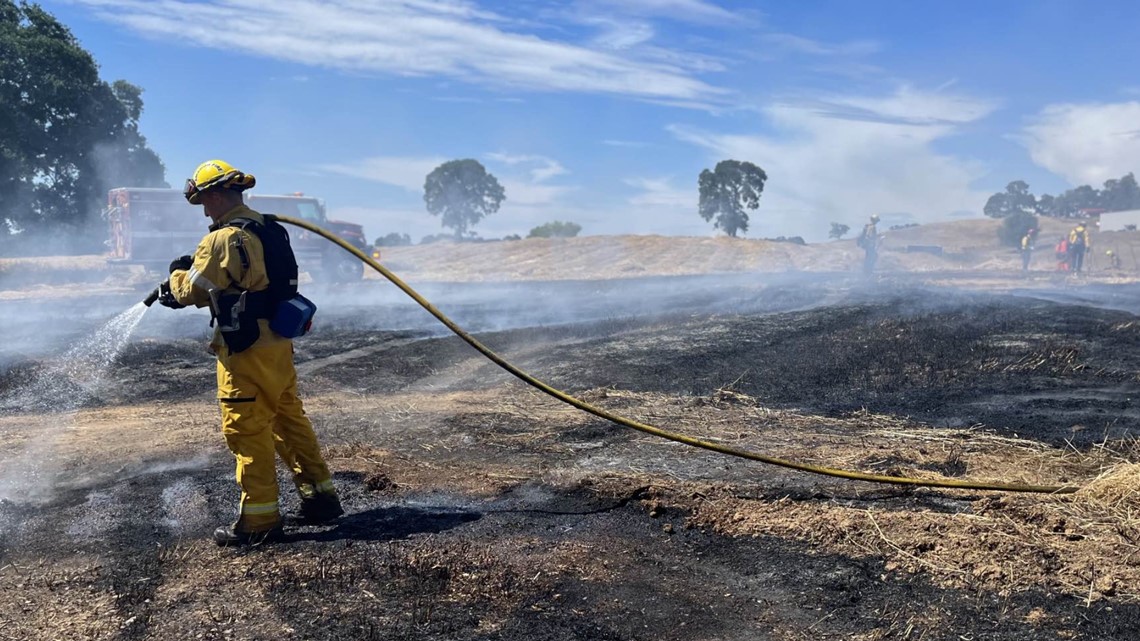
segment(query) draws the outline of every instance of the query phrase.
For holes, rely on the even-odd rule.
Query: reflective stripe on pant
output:
[[[223,437],[236,460],[236,479],[242,490],[237,530],[251,532],[267,530],[280,523],[275,452],[286,462],[294,476],[294,481],[303,496],[320,488],[333,492],[330,473],[321,455],[316,436],[296,392],[296,377],[291,341],[279,341],[255,346],[237,354],[231,354],[224,348],[219,352],[217,368],[218,395],[221,408]]]

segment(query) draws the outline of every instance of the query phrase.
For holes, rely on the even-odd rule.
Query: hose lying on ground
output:
[[[1078,490],[1072,486],[1051,486],[996,482],[981,482],[946,479],[923,479],[863,473],[801,463],[755,453],[679,434],[626,418],[597,407],[550,386],[531,376],[504,359],[470,335],[385,267],[357,248],[334,234],[306,221],[284,216],[275,216],[278,221],[299,227],[321,236],[345,249],[394,284],[458,336],[490,360],[532,387],[586,412],[626,427],[676,442],[729,455],[805,472],[841,478],[888,484],[949,488],[1019,492],[1068,494]]]

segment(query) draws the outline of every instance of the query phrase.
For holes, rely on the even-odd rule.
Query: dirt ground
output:
[[[384,261],[509,360],[542,380],[609,411],[683,434],[793,461],[880,474],[1076,486],[1075,494],[1025,494],[880,485],[807,474],[695,449],[629,430],[567,406],[511,377],[374,280],[314,296],[323,309],[316,332],[296,342],[301,388],[348,513],[332,526],[287,525],[288,542],[246,550],[217,549],[209,539],[212,528],[232,520],[237,496],[230,457],[218,434],[212,358],[203,348],[204,318],[153,311],[87,395],[53,350],[24,348],[38,339],[66,345],[136,300],[143,282],[74,283],[65,275],[74,265],[43,260],[0,294],[9,330],[0,363],[0,639],[471,639],[858,639],[1140,639],[1140,450],[1137,444],[1140,295],[1128,270],[1067,279],[1050,271],[1046,255],[1023,277],[1015,254],[994,247],[977,256],[966,248],[995,230],[952,223],[940,233],[947,257],[907,253],[906,245],[930,241],[911,229],[889,236],[883,275],[868,282],[851,274],[858,252],[842,243],[823,248],[727,239],[664,239],[646,238],[519,241],[508,259],[489,258],[490,244],[394,249]],[[297,507],[289,479],[279,478],[286,510]],[[50,319],[63,312],[76,326],[63,332]],[[505,277],[536,283],[475,287]],[[739,272],[739,277],[685,278],[708,272]],[[582,261],[551,259],[554,249]]]
[[[539,378],[605,408],[664,428],[798,461],[878,473],[1082,485],[1076,495],[1048,495],[903,488],[813,476],[681,446],[609,424],[522,385],[456,338],[368,328],[337,318],[297,344],[303,391],[349,513],[333,526],[288,528],[289,542],[243,551],[218,549],[207,539],[212,528],[231,519],[236,497],[230,459],[216,432],[211,359],[197,338],[137,339],[115,360],[102,393],[69,413],[34,411],[26,405],[0,404],[0,455],[6,469],[50,478],[51,492],[11,498],[0,505],[0,639],[1135,639],[1140,632],[1140,521],[1136,520],[1136,362],[1140,357],[1140,325],[1131,313],[1026,295],[958,292],[885,277],[873,287],[830,287],[826,305],[801,287],[763,293],[789,299],[776,312],[663,313],[480,333],[481,340]],[[10,396],[52,365],[49,358],[8,365],[0,379],[0,396]],[[1072,297],[1131,301],[1126,294],[1107,288],[1073,291]]]

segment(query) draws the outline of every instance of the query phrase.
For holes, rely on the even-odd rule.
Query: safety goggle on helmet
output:
[[[200,204],[200,194],[205,191],[220,188],[242,191],[251,188],[256,184],[255,176],[241,172],[225,161],[219,160],[210,160],[199,165],[191,178],[187,179],[183,191],[183,195],[190,204],[196,205]]]

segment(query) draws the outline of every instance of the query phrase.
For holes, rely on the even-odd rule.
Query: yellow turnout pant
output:
[[[240,353],[232,354],[223,346],[218,350],[217,371],[218,396],[221,408],[223,437],[236,459],[236,480],[242,490],[237,531],[256,532],[268,530],[280,523],[275,451],[292,471],[294,482],[303,499],[310,498],[317,492],[335,493],[328,468],[321,455],[318,441],[297,393],[297,381],[291,340],[280,340],[271,342],[260,342]]]

